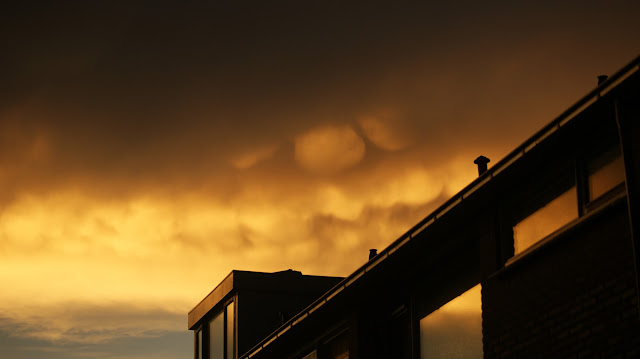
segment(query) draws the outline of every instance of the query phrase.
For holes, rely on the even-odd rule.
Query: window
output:
[[[580,166],[573,179],[568,174],[568,168],[557,174],[556,178],[551,177],[537,183],[534,191],[515,201],[513,218],[516,223],[513,227],[513,245],[514,255],[522,253],[543,239],[584,214],[596,208],[601,204],[612,198],[623,190],[625,177],[624,165],[618,145],[612,145],[609,149],[604,151],[600,150],[597,155],[591,157]]]
[[[224,359],[224,328],[225,330],[224,321],[224,313],[220,313],[209,322],[209,359]]]
[[[225,308],[206,323],[202,329],[196,332],[196,359],[233,359],[235,354],[235,311],[234,302],[230,302]]]
[[[391,314],[391,318],[389,326],[390,332],[390,353],[393,353],[394,359],[407,359],[412,358],[412,341],[411,316],[407,306],[406,305],[402,305]]]
[[[311,353],[311,355],[315,354],[318,359],[349,359],[349,354],[348,331],[345,330],[340,333],[319,346],[317,352]],[[316,358],[312,356],[311,358]]]
[[[577,194],[575,185],[568,190],[554,198],[519,222],[513,227],[514,245],[514,250],[515,254],[519,254],[537,242],[578,217]]]
[[[421,359],[483,359],[482,332],[481,285],[478,284],[420,320],[420,345]]]
[[[592,159],[586,166],[587,178],[587,200],[586,202],[590,204],[609,193],[614,189],[620,187],[621,189],[625,179],[624,163],[619,148],[615,147]]]
[[[232,302],[226,306],[226,311],[225,315],[226,321],[226,330],[225,334],[226,340],[226,359],[234,359],[235,343],[235,334],[234,317],[235,319],[234,312],[234,302]]]

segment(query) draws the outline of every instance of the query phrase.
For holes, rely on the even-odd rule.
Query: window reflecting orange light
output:
[[[616,158],[589,174],[588,182],[589,192],[589,199],[593,200],[599,197],[611,189],[624,181],[624,164],[621,156],[617,156]]]
[[[541,239],[578,217],[577,196],[576,186],[574,186],[545,205],[518,223],[513,229],[515,254],[521,253]]]
[[[481,291],[481,285],[478,284],[464,293],[420,320],[420,345],[421,359],[483,359],[482,332]]]
[[[209,323],[209,359],[224,359],[224,314],[220,313],[213,319]]]

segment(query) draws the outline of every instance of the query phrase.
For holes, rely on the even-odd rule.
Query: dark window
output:
[[[412,337],[410,312],[404,304],[392,314],[390,325],[390,341],[391,347],[390,349],[395,359],[407,359],[411,358],[412,350]]]
[[[327,341],[318,348],[317,355],[317,359],[349,359],[348,331],[344,331],[332,338]]]

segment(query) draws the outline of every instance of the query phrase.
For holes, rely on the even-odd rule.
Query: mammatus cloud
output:
[[[334,126],[330,125],[315,128],[296,137],[295,142],[295,159],[302,167],[314,173],[323,174],[333,174],[356,165],[364,157],[366,150],[365,143],[351,127],[347,125]]]
[[[246,169],[251,167],[263,160],[270,158],[274,153],[277,149],[277,146],[271,145],[244,152],[238,155],[231,158],[230,161],[236,169]]]
[[[398,129],[397,126],[401,122],[395,114],[388,112],[381,115],[368,115],[358,117],[358,123],[366,136],[372,142],[378,147],[387,151],[396,151],[404,148],[412,143],[415,135]]]
[[[275,271],[293,267],[306,273],[330,275],[347,275],[364,262],[368,247],[383,248],[432,210],[457,188],[451,188],[457,178],[463,184],[473,174],[474,166],[464,165],[462,172],[453,161],[451,165],[429,171],[418,167],[401,171],[373,171],[338,182],[299,189],[292,187],[261,187],[262,177],[249,176],[243,193],[234,199],[222,201],[200,196],[198,192],[175,195],[141,195],[107,201],[88,192],[69,190],[46,195],[21,195],[4,207],[0,219],[0,285],[13,290],[0,293],[0,308],[9,311],[22,305],[39,306],[45,311],[51,306],[72,301],[107,301],[141,303],[170,303],[185,310],[195,303],[232,269]],[[318,261],[318,253],[335,259],[331,261]],[[378,186],[361,186],[365,180]]]

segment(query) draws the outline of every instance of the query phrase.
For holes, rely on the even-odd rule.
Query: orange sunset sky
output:
[[[346,276],[366,261],[369,248],[383,248],[478,175],[473,160],[481,153],[495,162],[597,85],[596,75],[613,73],[640,53],[640,1],[425,1],[421,2],[240,0],[203,2],[133,1],[90,1],[22,2],[0,6],[0,358],[192,358],[192,338],[186,327],[186,313],[233,269],[262,271],[299,270],[306,274]]]

